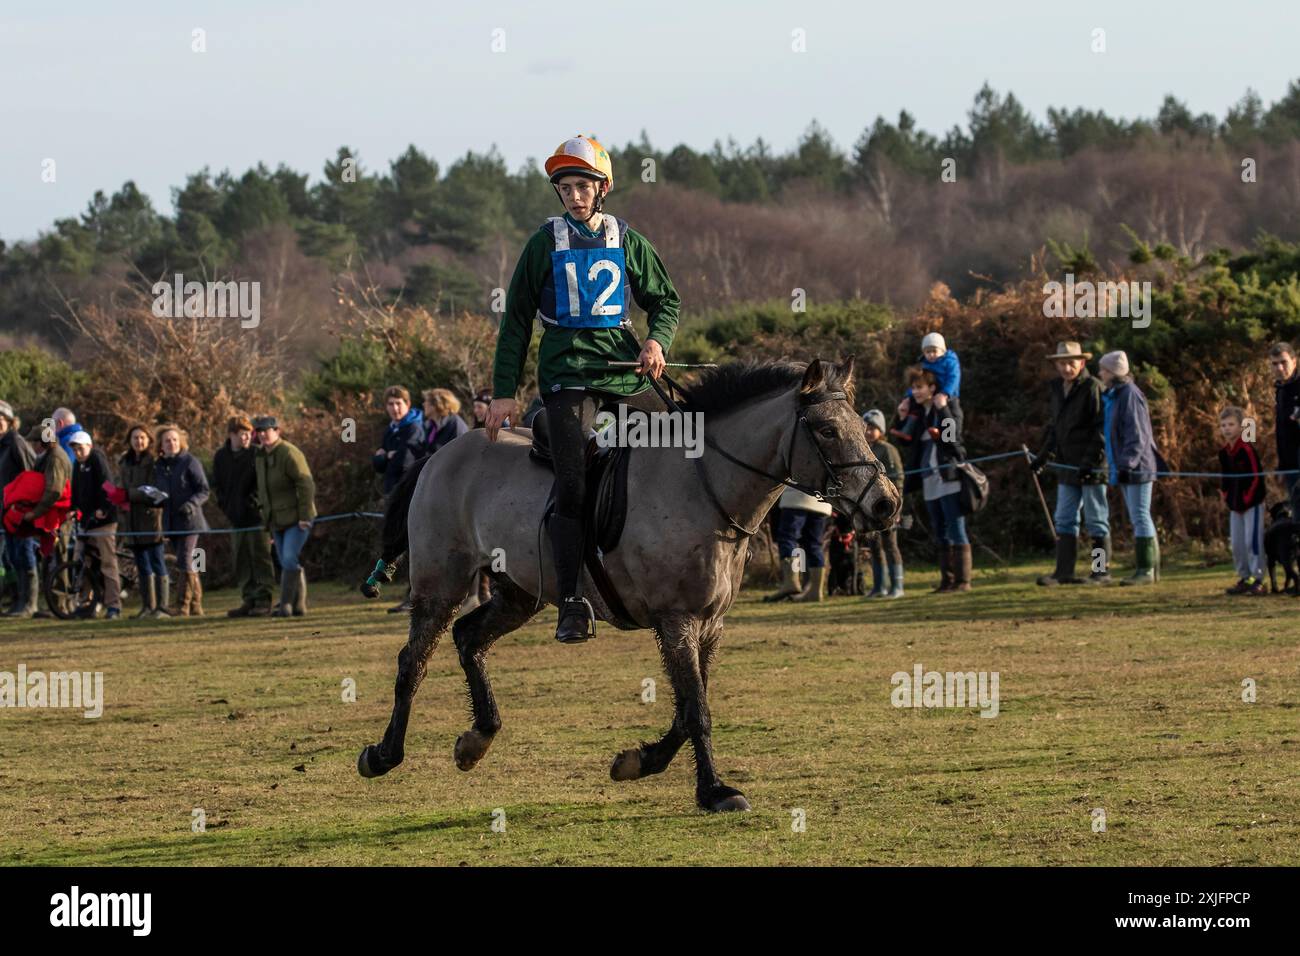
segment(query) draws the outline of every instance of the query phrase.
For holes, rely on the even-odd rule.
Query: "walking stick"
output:
[[[1053,518],[1044,496],[1038,476],[1031,467],[1031,476],[1054,539],[1058,536],[1055,527]],[[1022,444],[1022,451],[1024,452],[1027,463],[1033,462],[1031,456],[1026,444]]]

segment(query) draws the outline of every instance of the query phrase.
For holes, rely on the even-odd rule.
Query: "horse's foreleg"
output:
[[[711,655],[711,623],[703,625],[689,618],[675,618],[659,622],[656,634],[666,670],[673,686],[675,702],[674,726],[680,726],[691,740],[695,757],[697,778],[696,795],[697,803],[701,808],[714,812],[749,809],[749,804],[740,790],[724,785],[716,773],[711,742],[711,722],[706,689],[707,678],[701,667],[701,636],[706,637],[704,661]]]
[[[398,672],[395,684],[393,712],[381,743],[365,747],[358,758],[358,772],[364,777],[380,776],[401,763],[404,758],[404,742],[412,700],[425,676],[428,658],[455,612],[456,604],[428,598],[412,598],[408,641],[398,654]]]
[[[525,624],[535,614],[536,600],[508,579],[501,576],[488,602],[456,621],[453,630],[453,637],[466,677],[472,709],[473,725],[458,737],[453,754],[457,767],[465,772],[472,769],[484,756],[501,725],[501,720],[485,665],[486,656],[495,640]]]
[[[675,720],[665,734],[658,741],[651,743],[642,742],[639,746],[625,750],[616,755],[611,765],[610,775],[613,780],[626,781],[638,779],[659,773],[666,769],[687,739],[687,734],[684,728]]]
[[[629,781],[660,773],[668,767],[688,737],[687,731],[681,723],[675,718],[669,729],[658,741],[651,743],[643,742],[637,747],[624,750],[615,756],[610,769],[611,778],[618,781]],[[709,671],[723,624],[719,621],[705,623],[700,630],[698,659],[701,684],[707,700]]]

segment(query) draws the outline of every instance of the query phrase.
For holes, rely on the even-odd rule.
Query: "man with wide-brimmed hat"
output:
[[[1080,510],[1091,541],[1092,571],[1086,583],[1108,584],[1111,543],[1106,483],[1107,477],[1104,430],[1105,419],[1101,385],[1088,371],[1085,362],[1093,357],[1075,341],[1062,341],[1046,359],[1054,363],[1058,377],[1050,383],[1051,407],[1041,452],[1030,463],[1037,475],[1050,464],[1058,482],[1054,519],[1056,534],[1056,568],[1051,574],[1038,577],[1037,584],[1045,586],[1082,583],[1074,574],[1078,551]]]

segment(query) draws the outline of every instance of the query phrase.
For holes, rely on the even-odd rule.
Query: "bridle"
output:
[[[831,462],[819,443],[806,414],[808,408],[825,402],[847,400],[845,391],[833,391],[800,397],[795,426],[791,429],[789,442],[784,457],[786,477],[775,475],[741,460],[724,449],[708,434],[704,434],[704,444],[732,463],[748,471],[822,500],[843,499],[841,472],[849,469],[866,467],[871,469],[871,474],[849,511],[860,509],[862,501],[881,478],[883,471],[878,462],[863,460],[844,462]],[[827,474],[823,487],[819,489],[794,478],[792,465],[796,439],[805,431]],[[730,527],[746,537],[754,535],[763,524],[747,529],[732,516],[718,497],[700,456],[693,459],[702,484],[709,499]],[[653,377],[646,376],[658,395],[673,412],[683,413],[682,409],[659,385]],[[665,373],[661,375],[676,391],[685,391]]]

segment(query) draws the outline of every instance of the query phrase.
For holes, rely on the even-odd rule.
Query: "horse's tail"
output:
[[[369,597],[378,597],[382,583],[391,583],[397,573],[397,560],[409,549],[407,523],[411,504],[420,473],[432,456],[426,456],[413,464],[387,498],[382,533],[381,556],[365,582],[361,586],[362,593]]]

